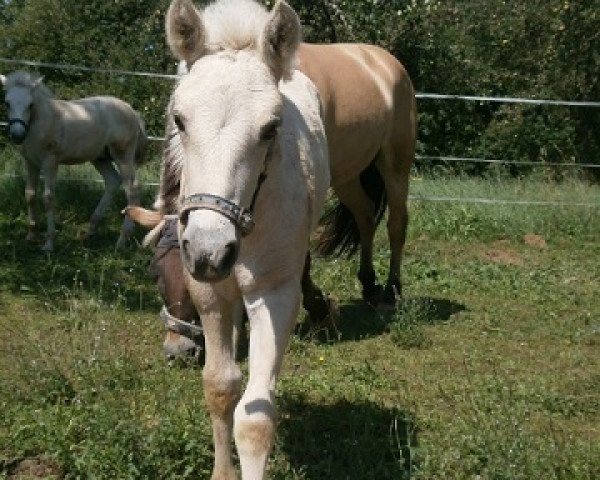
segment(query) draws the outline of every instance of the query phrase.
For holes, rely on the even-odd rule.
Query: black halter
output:
[[[222,197],[216,195],[203,193],[194,194],[184,198],[181,203],[179,218],[182,223],[187,223],[187,217],[191,211],[203,209],[212,210],[221,214],[231,220],[234,225],[239,229],[242,236],[246,236],[251,233],[255,225],[253,217],[255,205],[260,189],[267,177],[266,171],[272,152],[273,147],[271,146],[268,151],[265,161],[265,167],[263,171],[260,175],[251,202],[250,207],[246,209]]]

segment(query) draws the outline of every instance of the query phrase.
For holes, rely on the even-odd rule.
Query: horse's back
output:
[[[390,53],[377,46],[365,44],[305,44],[300,45],[298,53],[298,66],[317,86],[323,103],[325,123],[330,149],[332,176],[333,182],[340,184],[354,177],[372,161],[384,142],[399,135],[414,137],[416,110],[413,87],[409,76],[402,64]]]
[[[135,148],[143,131],[143,126],[139,114],[126,102],[115,97],[107,96],[85,97],[74,101],[60,101],[60,107],[62,126],[66,142],[70,146],[64,150],[70,153],[65,160],[76,162],[84,157],[88,160],[92,160],[98,156],[98,152],[104,152],[106,148],[120,150]]]
[[[106,127],[112,126],[115,131],[136,131],[139,127],[139,115],[130,104],[116,97],[108,96],[95,96],[80,99],[72,102],[73,104],[78,106],[95,116],[98,123]]]

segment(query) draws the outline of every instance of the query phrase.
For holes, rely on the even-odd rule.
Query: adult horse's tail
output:
[[[146,132],[145,123],[143,119],[140,114],[136,110],[136,118],[137,116],[139,130],[138,135],[138,140],[136,145],[135,158],[135,162],[137,166],[141,166],[146,161],[147,157],[148,141],[149,143],[148,137]]]
[[[354,217],[348,208],[338,201],[336,205],[325,212],[320,221],[321,231],[318,238],[316,249],[319,254],[327,257],[347,255],[349,257],[355,253],[360,245],[360,233]],[[383,179],[374,161],[360,174],[360,184],[373,203],[375,210],[375,224],[378,225],[383,217],[387,204],[387,198]]]

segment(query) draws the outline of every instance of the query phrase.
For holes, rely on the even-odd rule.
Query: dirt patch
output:
[[[524,266],[524,259],[517,253],[507,247],[511,243],[507,240],[500,240],[493,243],[492,247],[483,252],[482,256],[485,260],[505,265]]]
[[[547,246],[546,240],[542,236],[534,234],[526,234],[523,238],[523,240],[526,245],[541,249],[545,249]]]
[[[54,460],[43,457],[34,457],[19,461],[11,470],[7,478],[9,480],[32,480],[37,479],[58,480],[63,478],[63,473],[61,468]]]

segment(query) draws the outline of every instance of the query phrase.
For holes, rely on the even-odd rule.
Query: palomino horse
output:
[[[275,387],[287,342],[296,320],[301,297],[301,279],[311,231],[318,222],[329,184],[327,145],[316,87],[305,75],[293,69],[293,61],[300,38],[300,22],[292,7],[280,0],[270,13],[254,0],[219,0],[200,13],[190,0],[173,0],[166,15],[167,41],[175,56],[193,66],[174,89],[170,112],[181,140],[182,164],[178,234],[188,290],[200,316],[205,336],[206,359],[203,371],[204,392],[212,422],[215,453],[213,480],[237,479],[231,452],[232,433],[235,438],[243,480],[263,479],[276,425]],[[242,374],[234,359],[233,325],[245,309],[250,327],[247,386],[240,399]]]
[[[25,196],[28,208],[29,222],[28,240],[34,238],[36,223],[35,199],[40,170],[43,175],[45,187],[43,197],[47,220],[47,237],[43,249],[50,252],[53,248],[56,230],[53,207],[57,172],[59,164],[77,164],[90,161],[105,181],[105,191],[90,220],[89,235],[93,235],[112,200],[123,179],[128,203],[134,205],[139,204],[139,188],[135,168],[143,162],[147,141],[143,122],[139,114],[128,104],[114,97],[93,97],[72,101],[55,99],[39,77],[35,77],[26,72],[19,71],[0,78],[6,92],[5,98],[8,109],[9,134],[12,141],[20,145],[27,173]],[[133,220],[126,218],[116,247],[124,247],[134,227]],[[113,165],[113,160],[118,165],[119,173]]]
[[[324,255],[354,253],[360,244],[360,265],[358,273],[364,300],[373,305],[382,303],[394,306],[398,295],[401,295],[400,266],[406,235],[408,219],[407,205],[410,170],[414,160],[416,136],[416,101],[412,83],[404,67],[390,53],[376,46],[361,44],[343,44],[323,45],[301,44],[298,54],[298,66],[316,85],[320,93],[329,148],[332,188],[341,202],[323,218],[318,251]],[[388,276],[384,290],[378,285],[373,266],[373,240],[376,228],[384,213],[386,202],[389,207],[387,227],[391,253]]]

